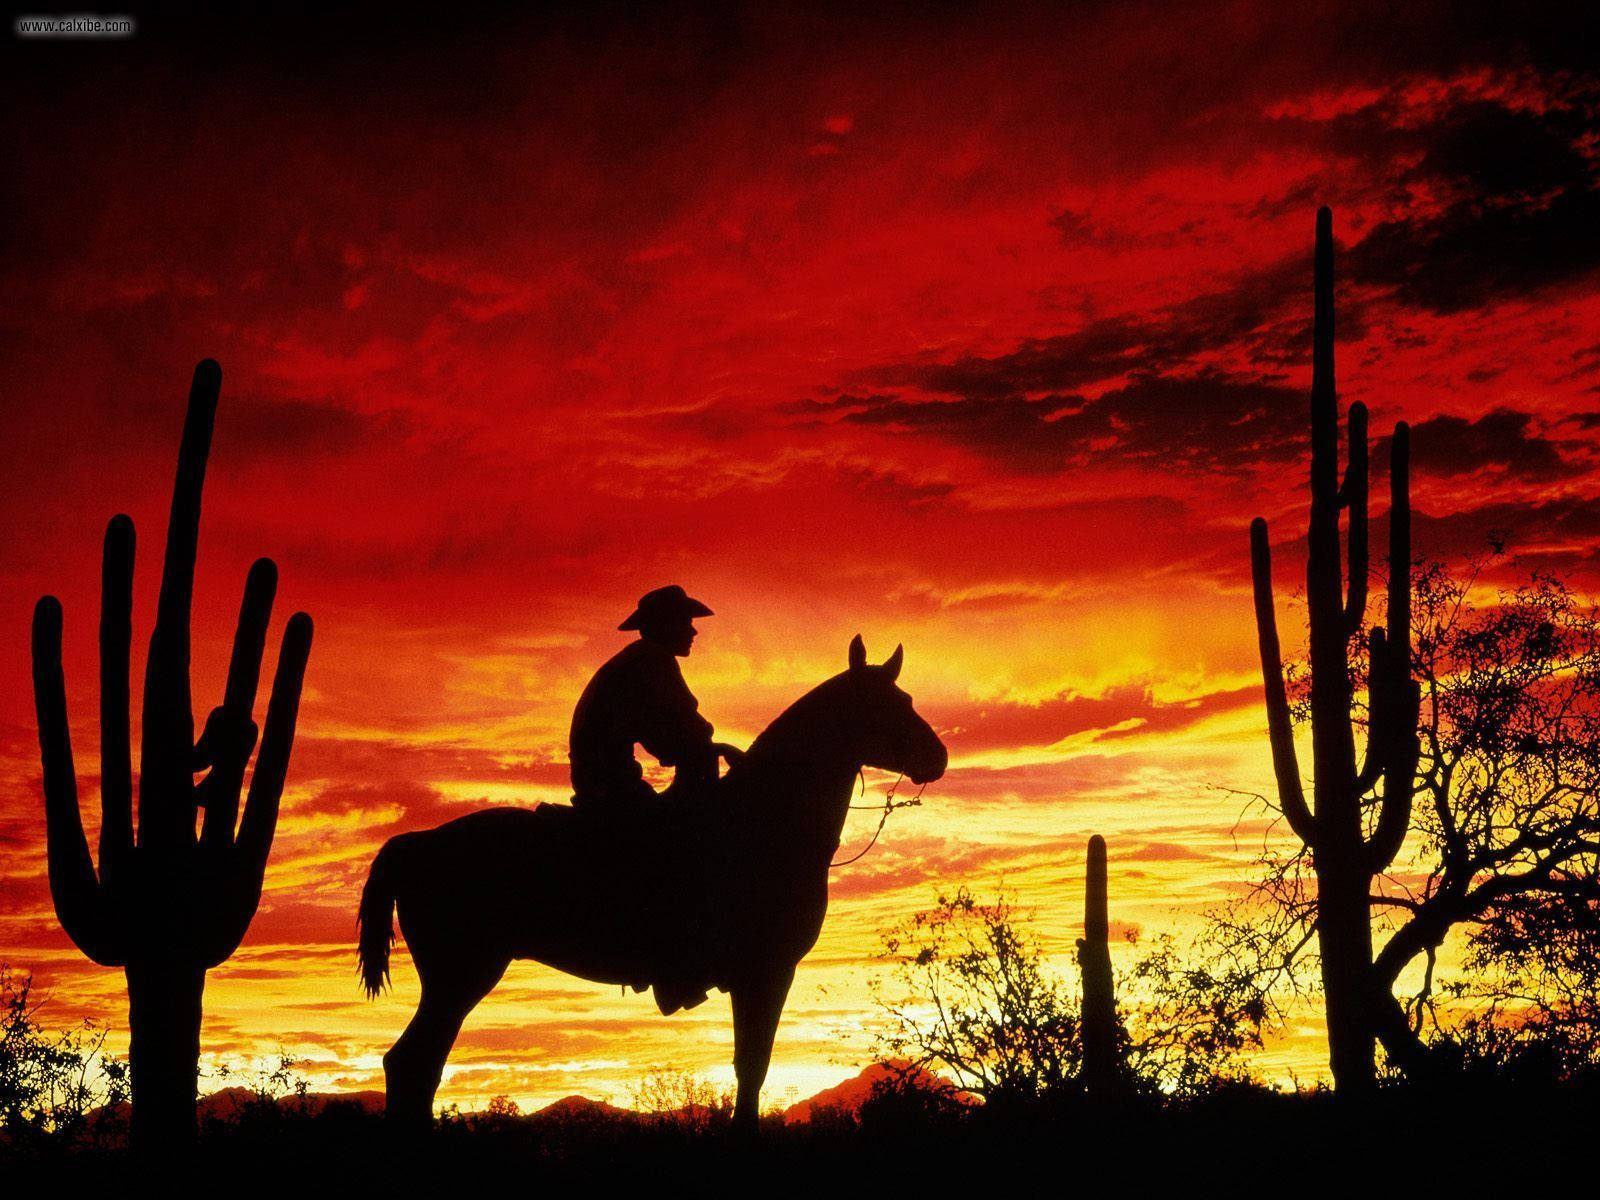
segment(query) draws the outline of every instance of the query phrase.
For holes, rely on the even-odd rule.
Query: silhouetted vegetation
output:
[[[877,1049],[885,1057],[948,1076],[958,1088],[993,1102],[1035,1100],[1075,1083],[1082,1062],[1078,1004],[1065,983],[1050,972],[1040,948],[1024,924],[1012,898],[1001,892],[992,903],[980,904],[964,886],[950,894],[939,894],[934,908],[918,913],[883,937],[883,958],[893,964],[890,983],[879,982],[876,995],[890,1021]]]
[[[50,1028],[47,1017],[48,1000],[37,997],[31,976],[0,963],[0,1145],[16,1152],[107,1152],[128,1147],[130,1130],[130,1064],[105,1050],[110,1026],[88,1018],[66,1029]],[[247,1130],[254,1136],[271,1136],[304,1119],[311,1110],[329,1106],[325,1097],[313,1105],[307,1082],[297,1071],[297,1060],[281,1051],[261,1063],[249,1066],[214,1064],[201,1076],[209,1087],[200,1110],[199,1128],[210,1133]]]
[[[1097,1098],[1117,1095],[1124,1085],[1120,1047],[1124,1034],[1118,1017],[1113,966],[1110,958],[1106,846],[1103,836],[1091,836],[1087,852],[1083,936],[1076,943],[1082,993],[1080,1028],[1082,1047],[1081,1081],[1086,1093]]]
[[[71,1142],[105,1133],[106,1120],[91,1124],[90,1115],[97,1109],[114,1109],[127,1100],[128,1090],[128,1064],[105,1053],[106,1025],[87,1018],[70,1028],[51,1031],[39,1016],[47,1002],[35,994],[32,977],[0,963],[0,1131],[13,1146],[47,1136]]]
[[[636,1112],[697,1131],[707,1131],[729,1127],[732,1121],[736,1096],[735,1089],[719,1085],[693,1072],[671,1069],[656,1069],[645,1073],[630,1091],[630,1107]]]
[[[100,627],[101,823],[98,871],[85,837],[70,739],[62,661],[62,605],[50,595],[37,602],[33,625],[33,676],[43,771],[51,894],[63,930],[92,961],[125,970],[128,983],[133,1136],[153,1146],[181,1143],[194,1134],[202,996],[207,971],[232,956],[256,913],[289,760],[312,629],[309,617],[297,612],[286,625],[258,757],[237,831],[242,783],[258,738],[253,712],[277,573],[271,560],[259,559],[248,573],[223,698],[195,740],[190,679],[190,613],[204,476],[221,382],[219,365],[207,359],[194,370],[176,473],[156,621],[146,662],[136,830],[134,821],[128,685],[135,542],[133,522],[123,514],[112,518],[105,533]]]
[[[1391,1061],[1412,1074],[1473,1061],[1477,1050],[1495,1046],[1524,1057],[1536,1043],[1547,1060],[1573,1064],[1594,1041],[1600,1014],[1600,716],[1600,614],[1553,575],[1531,571],[1486,599],[1478,580],[1495,553],[1457,574],[1434,562],[1413,566],[1413,658],[1421,689],[1418,803],[1406,823],[1408,850],[1392,872],[1375,876],[1368,897],[1370,920],[1382,939],[1372,964],[1375,1028]],[[1269,849],[1262,858],[1263,874],[1250,896],[1213,917],[1212,948],[1255,979],[1265,995],[1313,990],[1311,940],[1320,909],[1307,850],[1283,855]],[[1461,936],[1460,977],[1440,979],[1440,951],[1453,933]],[[1303,672],[1290,674],[1302,720],[1307,709]],[[1353,637],[1351,667],[1358,676],[1369,649]],[[1367,719],[1366,697],[1352,694],[1358,728]],[[1416,979],[1407,996],[1396,995],[1403,978]]]
[[[1366,408],[1357,402],[1349,411],[1348,465],[1340,481],[1335,371],[1332,213],[1322,208],[1316,225],[1307,598],[1311,665],[1308,702],[1313,747],[1313,799],[1308,805],[1294,742],[1274,610],[1269,537],[1265,521],[1256,518],[1251,527],[1251,567],[1268,724],[1280,810],[1314,864],[1317,881],[1317,939],[1332,1072],[1337,1086],[1362,1093],[1375,1084],[1374,1044],[1382,1015],[1376,1009],[1368,896],[1372,880],[1392,863],[1408,831],[1418,750],[1416,732],[1418,697],[1410,660],[1408,565],[1410,561],[1409,432],[1402,421],[1390,442],[1389,570],[1386,626],[1366,627],[1368,588],[1368,460]],[[1363,636],[1367,653],[1368,733],[1364,756],[1358,762],[1353,723],[1350,644]],[[1348,587],[1341,563],[1340,512],[1348,512]]]
[[[1385,1165],[1384,1178],[1399,1185],[1423,1177],[1437,1185],[1469,1171],[1475,1189],[1538,1164],[1545,1179],[1580,1163],[1561,1149],[1585,1145],[1596,1090],[1582,1083],[1556,1091],[1533,1080],[1495,1075],[1491,1084],[1436,1091],[1384,1084],[1360,1111],[1337,1103],[1327,1092],[1282,1093],[1236,1086],[1176,1104],[1148,1094],[1109,1104],[1065,1097],[1012,1106],[960,1105],[910,1087],[880,1089],[855,1111],[799,1125],[764,1117],[761,1144],[752,1145],[724,1129],[694,1130],[676,1122],[593,1105],[561,1106],[525,1115],[506,1112],[448,1115],[428,1141],[396,1140],[379,1115],[352,1102],[310,1107],[285,1100],[275,1120],[256,1114],[203,1124],[191,1165],[199,1176],[234,1180],[243,1156],[294,1168],[298,1191],[401,1195],[420,1188],[460,1189],[474,1181],[510,1177],[518,1188],[551,1184],[717,1192],[719,1185],[754,1187],[766,1194],[873,1183],[916,1188],[1036,1187],[1071,1163],[1105,1163],[1137,1181],[1135,1188],[1270,1186],[1303,1175],[1314,1162],[1318,1181],[1370,1179],[1371,1158],[1347,1152],[1375,1129],[1402,1130],[1420,1146],[1438,1147],[1472,1128],[1507,1149],[1467,1158],[1421,1154]],[[122,1149],[76,1147],[69,1155],[47,1138],[6,1160],[12,1181],[23,1166],[49,1166],[57,1187],[124,1182],[129,1160]],[[1522,1140],[1536,1119],[1537,1146]]]
[[[880,1055],[908,1065],[898,1075],[926,1092],[926,1072],[951,1080],[951,1090],[972,1093],[992,1105],[1019,1106],[1084,1092],[1081,1001],[1074,989],[1052,971],[1025,912],[1003,891],[991,903],[980,903],[962,887],[884,935],[882,957],[890,969],[875,984],[875,995],[889,1022],[876,1047]],[[1143,953],[1120,983],[1119,1059],[1130,1094],[1190,1099],[1215,1089],[1251,1082],[1242,1055],[1259,1044],[1267,1014],[1250,979],[1191,961],[1168,936]]]

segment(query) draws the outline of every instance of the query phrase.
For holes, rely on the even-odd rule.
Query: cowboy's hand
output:
[[[735,765],[745,757],[745,751],[728,743],[714,742],[712,746],[713,750],[731,766]]]

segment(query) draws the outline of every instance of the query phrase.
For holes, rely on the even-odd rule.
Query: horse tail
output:
[[[407,834],[386,841],[373,860],[358,908],[358,969],[366,996],[370,999],[377,997],[389,981],[389,959],[395,933],[392,921],[396,900],[395,870],[399,843]]]

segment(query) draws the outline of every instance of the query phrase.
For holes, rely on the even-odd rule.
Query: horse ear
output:
[[[860,670],[866,665],[866,658],[863,640],[858,633],[853,638],[849,646],[848,657],[848,662],[850,670]]]
[[[885,662],[882,667],[891,682],[897,680],[903,664],[903,645],[897,645],[895,651]]]

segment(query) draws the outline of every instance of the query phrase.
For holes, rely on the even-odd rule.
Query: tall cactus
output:
[[[1088,843],[1084,935],[1077,944],[1083,994],[1081,1027],[1083,1052],[1082,1079],[1087,1094],[1103,1097],[1116,1091],[1120,1080],[1119,1031],[1109,946],[1106,846],[1103,836],[1093,835]]]
[[[275,564],[262,558],[248,572],[222,704],[211,713],[196,743],[190,693],[190,613],[203,481],[221,382],[220,366],[208,359],[195,369],[181,442],[157,612],[145,673],[137,831],[133,823],[128,680],[135,534],[127,515],[112,517],[104,541],[100,638],[102,810],[98,875],[85,838],[71,749],[61,655],[62,607],[54,596],[44,596],[35,607],[32,636],[33,674],[43,770],[50,884],[57,914],[68,937],[96,964],[124,967],[128,988],[134,1141],[147,1149],[181,1142],[193,1135],[203,987],[208,969],[225,961],[236,949],[256,912],[288,764],[312,633],[311,618],[300,612],[290,618],[283,637],[259,754],[236,833],[242,780],[258,734],[252,716],[276,579]]]
[[[1378,997],[1374,994],[1369,900],[1371,880],[1394,859],[1408,830],[1418,749],[1419,691],[1410,671],[1410,530],[1408,426],[1400,421],[1391,440],[1387,624],[1369,630],[1368,737],[1363,762],[1357,761],[1349,648],[1364,623],[1367,600],[1368,548],[1368,476],[1367,411],[1359,402],[1351,406],[1348,419],[1349,453],[1343,483],[1339,480],[1338,421],[1334,373],[1333,241],[1330,209],[1317,212],[1314,275],[1313,380],[1311,396],[1311,497],[1307,569],[1314,804],[1307,805],[1294,743],[1275,620],[1267,524],[1259,517],[1251,524],[1251,557],[1255,607],[1270,743],[1281,807],[1292,830],[1310,848],[1317,879],[1317,918],[1332,1073],[1340,1091],[1364,1091],[1375,1084],[1374,1045]],[[1348,588],[1341,565],[1340,511],[1348,510]]]

